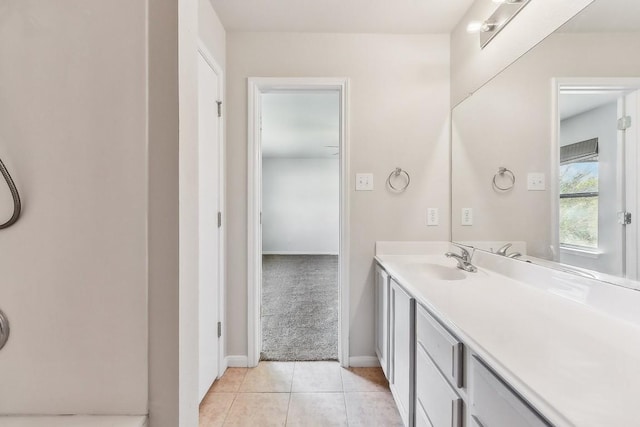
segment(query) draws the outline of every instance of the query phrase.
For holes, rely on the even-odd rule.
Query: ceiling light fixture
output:
[[[514,18],[531,0],[492,0],[496,3],[500,3],[498,7],[490,17],[484,21],[471,21],[467,27],[467,32],[472,33],[479,33],[480,43],[480,47],[483,48]]]

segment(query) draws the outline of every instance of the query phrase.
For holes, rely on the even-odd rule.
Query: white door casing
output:
[[[631,223],[625,226],[626,277],[633,280],[638,280],[639,275],[638,266],[638,257],[639,251],[638,243],[640,239],[638,223],[640,212],[638,209],[640,201],[638,195],[638,189],[640,189],[640,174],[636,171],[640,165],[640,150],[638,150],[638,143],[640,143],[640,127],[638,121],[640,118],[640,91],[635,91],[625,97],[624,104],[624,115],[631,117],[631,126],[624,131],[624,142],[626,149],[626,154],[625,158],[626,164],[625,190],[626,194],[626,203],[625,210],[632,214]]]
[[[339,258],[339,303],[338,358],[342,366],[348,366],[349,362],[349,208],[348,198],[349,190],[348,101],[348,79],[344,78],[248,78],[248,176],[247,225],[248,229],[247,244],[247,294],[248,312],[247,323],[248,345],[248,367],[258,366],[262,341],[260,321],[262,267],[262,241],[261,216],[262,202],[261,197],[262,177],[261,128],[261,94],[268,91],[281,90],[292,91],[307,90],[338,90],[340,94],[340,231]]]

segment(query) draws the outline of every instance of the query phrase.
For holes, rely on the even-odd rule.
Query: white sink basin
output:
[[[449,281],[463,280],[467,278],[467,273],[455,267],[450,267],[437,264],[427,263],[413,263],[407,264],[407,268],[416,273],[435,279]]]

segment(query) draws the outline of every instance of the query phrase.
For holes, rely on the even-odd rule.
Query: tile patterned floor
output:
[[[200,427],[231,426],[263,427],[274,426],[299,427],[358,426],[376,426],[385,427],[402,426],[402,422],[381,369],[377,368],[341,368],[337,362],[262,362],[255,368],[228,368],[224,376],[215,382],[200,405]]]

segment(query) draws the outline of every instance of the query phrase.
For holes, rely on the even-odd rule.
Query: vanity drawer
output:
[[[415,418],[415,427],[434,427],[431,423],[429,419],[424,411],[420,405],[417,405],[416,409]]]
[[[416,425],[421,425],[437,427],[462,427],[462,408],[463,402],[440,372],[426,353],[423,348],[418,347],[416,361]],[[421,417],[426,418],[427,424],[420,420]]]
[[[472,363],[473,377],[473,392],[471,408],[471,417],[477,427],[511,427],[515,426],[530,427],[548,427],[552,424],[547,423],[543,418],[482,363],[475,356]]]
[[[421,306],[418,306],[416,324],[416,335],[418,344],[422,345],[431,358],[442,372],[445,377],[456,387],[460,388],[464,387],[463,372],[463,344],[449,332]]]

